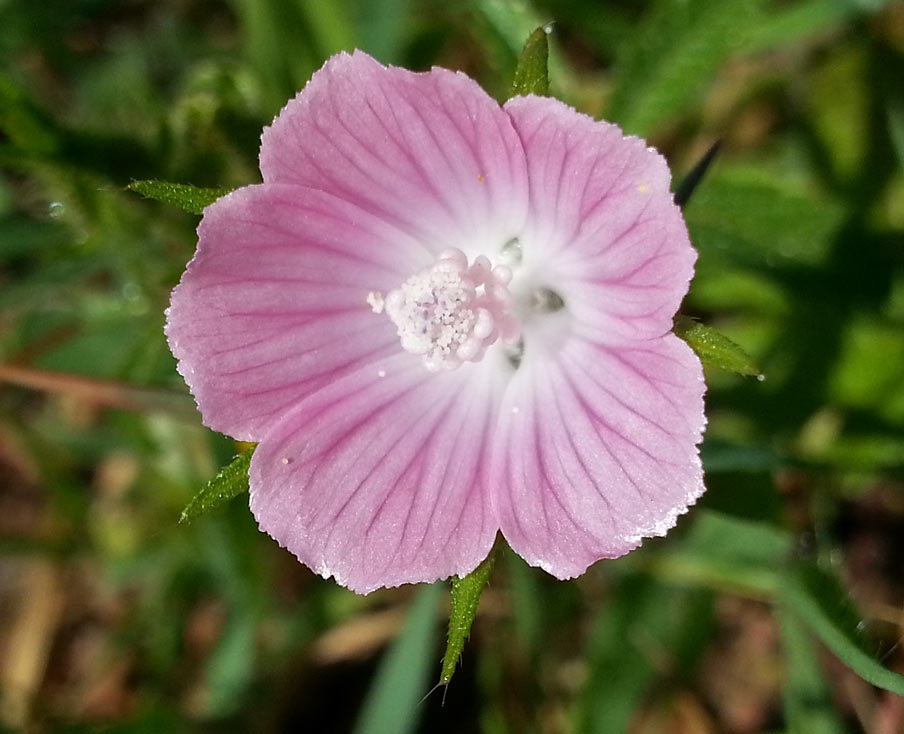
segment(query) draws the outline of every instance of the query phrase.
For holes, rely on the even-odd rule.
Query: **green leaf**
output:
[[[723,62],[745,44],[746,38],[762,15],[763,0],[739,0],[729,3],[715,3],[708,0],[658,0],[641,28],[627,37],[617,56],[617,78],[606,117],[622,125],[627,132],[647,136],[663,123],[687,110],[688,103],[714,78]]]
[[[228,624],[206,663],[205,687],[209,694],[206,715],[215,718],[225,717],[240,709],[244,702],[244,694],[253,678],[256,658],[256,628],[254,616],[245,613],[236,613],[236,617]]]
[[[904,422],[904,331],[897,320],[879,318],[857,314],[850,319],[844,328],[841,346],[829,384],[830,394],[835,402],[847,407],[873,411],[876,416],[881,416],[893,424]]]
[[[404,63],[404,43],[411,26],[415,23],[414,19],[413,2],[409,0],[373,0],[360,4],[357,10],[357,33],[361,40],[360,47],[383,62],[398,65]]]
[[[451,592],[451,608],[448,631],[448,638],[440,678],[440,685],[448,685],[452,678],[475,616],[480,596],[488,581],[495,555],[492,550],[487,558],[473,571],[465,577],[453,577]]]
[[[201,188],[185,184],[179,184],[153,180],[131,182],[126,189],[140,194],[145,197],[178,207],[185,211],[195,214],[202,214],[205,207],[231,191],[229,189],[219,188]]]
[[[486,23],[486,32],[485,39],[487,52],[491,54],[495,48],[499,55],[494,62],[499,68],[510,69],[512,60],[521,58],[525,44],[525,38],[529,38],[540,27],[548,27],[551,17],[535,9],[533,3],[528,3],[523,0],[482,0],[470,4],[476,12]],[[550,48],[548,61],[549,75],[553,79],[558,90],[569,95],[579,87],[579,78],[571,68],[570,64],[556,48]],[[506,86],[498,90],[501,102],[511,96],[511,87]]]
[[[885,104],[889,136],[900,166],[904,168],[904,93],[896,86],[889,85],[890,89],[886,91]]]
[[[179,523],[188,523],[218,508],[236,496],[248,490],[248,472],[254,447],[240,454],[230,463],[222,468],[213,479],[209,481],[184,509],[180,516]]]
[[[533,660],[544,648],[544,633],[550,613],[549,605],[545,604],[536,569],[532,568],[522,558],[512,551],[505,555],[506,569],[515,633],[520,646],[528,660]]]
[[[671,588],[641,575],[630,575],[619,581],[596,617],[587,654],[587,678],[576,705],[577,725],[574,730],[588,734],[609,734],[629,731],[638,711],[660,677],[680,680],[689,674],[712,632],[712,595],[707,591]]]
[[[778,267],[798,264],[815,265],[822,264],[831,253],[831,244],[844,220],[844,209],[838,201],[827,195],[816,192],[800,176],[783,174],[779,168],[768,165],[753,166],[722,161],[718,169],[694,195],[694,199],[684,210],[692,241],[701,254],[701,265],[713,268],[713,279],[721,279],[728,264],[767,272]]]
[[[785,654],[785,684],[783,688],[784,708],[789,734],[842,734],[844,730],[833,705],[830,687],[827,683],[821,669],[818,652],[808,631],[796,616],[782,608],[779,615],[782,642]]]
[[[295,0],[236,0],[232,4],[238,17],[244,40],[243,57],[250,68],[258,94],[262,96],[264,108],[275,113],[293,93],[302,87],[311,74],[322,62],[322,57],[318,59],[318,49],[319,39],[313,36],[314,31],[305,20],[303,12],[308,3],[300,3]],[[327,3],[331,8],[335,3]]]
[[[438,583],[424,587],[418,594],[413,603],[404,628],[382,660],[366,699],[354,730],[356,734],[382,734],[387,731],[396,734],[406,734],[416,728],[419,713],[422,709],[418,704],[429,674],[429,667],[435,641],[435,626],[437,605],[441,596],[442,586]]]
[[[752,360],[741,347],[713,328],[706,326],[687,317],[680,316],[676,320],[674,330],[675,334],[687,342],[700,358],[704,365],[730,371],[744,375],[761,377],[761,373]]]
[[[0,75],[0,130],[15,148],[37,155],[51,155],[57,152],[59,145],[58,136],[46,114],[35,105],[25,92],[5,76]]]
[[[844,591],[835,577],[827,573],[812,563],[794,566],[785,573],[780,586],[780,598],[787,608],[795,613],[819,639],[858,675],[871,684],[900,695],[904,695],[904,676],[890,671],[877,660],[875,652],[861,631],[862,624]]]
[[[512,86],[512,96],[535,94],[541,96],[548,95],[549,80],[548,75],[548,32],[544,26],[533,31],[524,46],[517,65]]]
[[[762,51],[784,45],[802,41],[806,38],[825,33],[866,10],[855,0],[799,0],[798,2],[775,7],[771,13],[750,29],[745,51]],[[880,5],[886,0],[880,0]]]
[[[837,579],[812,563],[791,562],[792,538],[788,533],[762,523],[753,523],[713,512],[700,512],[692,530],[677,549],[648,559],[644,569],[673,583],[686,583],[722,589],[733,589],[749,595],[775,600],[780,608],[792,612],[854,672],[869,683],[904,696],[904,677],[885,668],[877,659],[876,652],[862,632],[860,618]]]
[[[681,583],[735,591],[755,597],[771,598],[780,582],[778,570],[782,567],[791,549],[792,541],[789,534],[766,523],[740,519],[723,513],[701,510],[695,514],[695,521],[686,538],[668,553],[652,555],[645,558],[645,569],[671,583]]]
[[[529,36],[545,19],[540,15],[528,4],[520,0],[483,0],[473,4],[475,11],[484,17],[488,22],[490,26],[503,40],[509,51],[514,54],[518,54],[523,47],[525,36]]]
[[[297,3],[298,9],[303,16],[314,37],[319,41],[321,53],[326,57],[342,51],[352,52],[361,45],[355,26],[352,21],[349,5],[342,2],[320,3]]]

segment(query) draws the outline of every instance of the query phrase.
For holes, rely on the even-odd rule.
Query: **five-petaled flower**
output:
[[[251,508],[261,527],[315,571],[363,594],[379,587],[467,574],[487,555],[499,530],[520,556],[563,580],[581,574],[593,561],[623,555],[649,536],[662,535],[704,490],[697,446],[704,428],[702,367],[690,348],[671,333],[673,317],[688,288],[696,256],[669,190],[670,174],[663,158],[643,142],[548,97],[515,97],[500,108],[470,77],[437,67],[423,74],[382,65],[362,52],[333,56],[263,133],[260,158],[263,183],[236,190],[205,210],[196,254],[173,294],[165,332],[208,426],[241,440],[260,442],[250,466]]]

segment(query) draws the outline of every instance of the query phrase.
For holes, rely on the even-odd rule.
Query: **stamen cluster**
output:
[[[513,276],[511,270],[503,265],[493,266],[486,256],[478,256],[470,265],[465,254],[456,248],[441,252],[434,264],[411,277],[387,294],[382,305],[396,327],[403,349],[413,354],[423,355],[425,365],[430,371],[451,370],[468,361],[479,362],[488,347],[498,339],[510,344],[516,342],[520,334],[520,326],[511,311],[512,299],[507,286]]]

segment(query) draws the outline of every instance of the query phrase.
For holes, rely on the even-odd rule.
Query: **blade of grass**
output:
[[[436,636],[437,606],[444,586],[438,583],[423,587],[414,599],[405,626],[382,660],[366,698],[354,730],[355,734],[407,734],[415,729],[420,711],[417,703],[423,695],[428,679]]]
[[[783,690],[785,716],[788,724],[788,734],[842,734],[844,728],[835,711],[831,698],[831,690],[822,673],[816,648],[806,628],[795,615],[782,608],[779,615],[782,642],[785,653],[785,683]]]
[[[816,636],[859,676],[871,684],[900,695],[904,695],[904,676],[890,670],[882,665],[863,634],[861,621],[837,579],[813,564],[803,564],[790,569],[786,573],[780,586],[782,600],[807,626]]]

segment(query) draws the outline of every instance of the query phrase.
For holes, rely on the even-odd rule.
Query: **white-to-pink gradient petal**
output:
[[[454,372],[429,373],[418,358],[406,353],[376,362],[324,387],[273,426],[254,454],[250,473],[252,510],[261,527],[316,572],[360,593],[410,582],[428,582],[471,571],[489,552],[499,526],[492,511],[486,473],[498,376],[481,364],[467,365]]]
[[[704,490],[698,447],[705,422],[702,397],[705,389],[700,361],[685,343],[670,334],[663,338],[611,350],[580,339],[567,339],[559,355],[544,354],[542,349],[529,352],[508,389],[501,410],[499,431],[495,440],[490,482],[497,495],[497,510],[503,534],[518,555],[561,579],[579,576],[597,559],[618,557],[638,546],[644,537],[663,535]]]
[[[511,98],[504,106],[520,136],[526,152],[531,190],[529,219],[522,240],[525,267],[538,273],[539,282],[561,294],[584,335],[593,341],[615,343],[619,340],[658,337],[672,329],[672,319],[689,287],[697,254],[688,240],[687,228],[670,192],[670,174],[665,160],[642,140],[625,136],[617,126],[579,113],[558,100],[531,96]]]
[[[385,316],[373,313],[367,302],[368,292],[390,290],[421,265],[425,254],[419,243],[367,211],[318,190],[288,185],[264,184],[240,189],[209,206],[200,225],[198,250],[171,298],[165,331],[171,348],[208,426],[239,439],[259,441],[294,404],[331,381],[399,349],[394,327]]]
[[[350,54],[341,53],[328,60],[296,98],[289,102],[262,137],[260,163],[264,181],[297,183],[321,189],[352,202],[415,236],[435,254],[449,247],[460,248],[470,255],[490,248],[494,251],[523,228],[527,206],[527,178],[523,150],[508,116],[473,80],[462,74],[439,68],[421,74],[383,65],[361,51]]]

